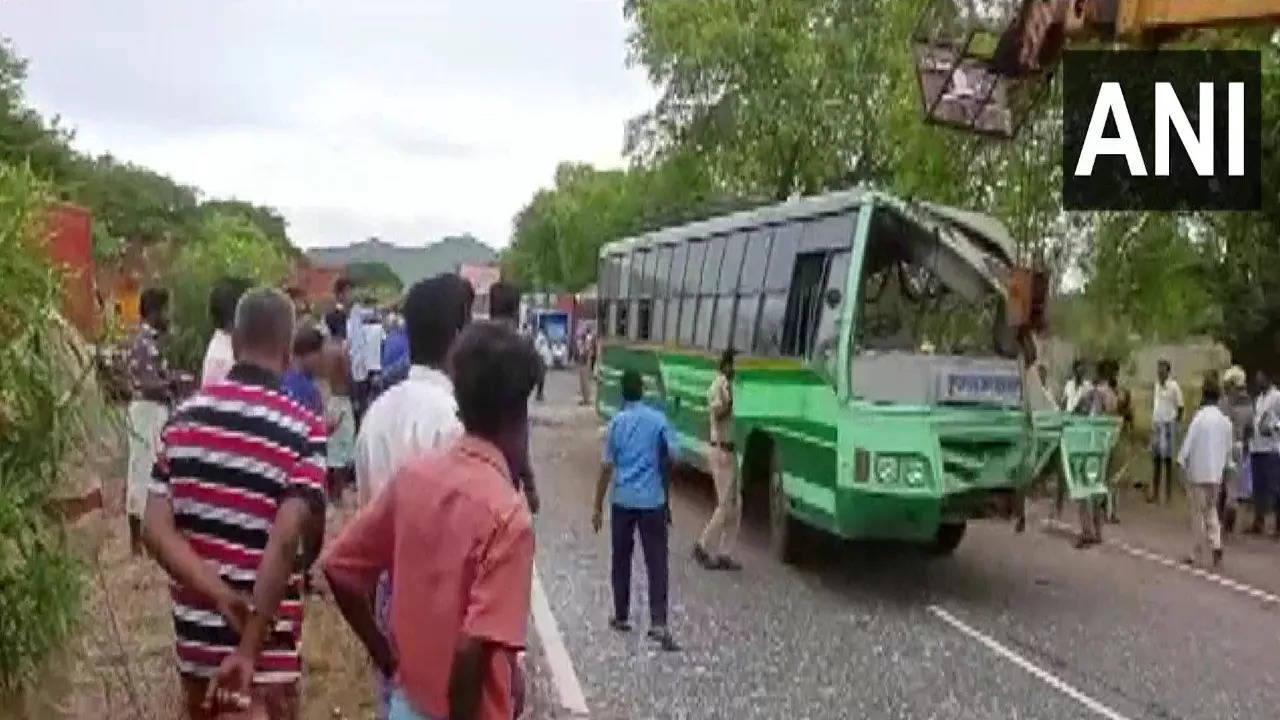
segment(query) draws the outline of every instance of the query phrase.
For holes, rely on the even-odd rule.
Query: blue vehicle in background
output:
[[[561,369],[567,367],[569,359],[570,318],[569,312],[556,309],[534,309],[532,313],[532,323],[535,339],[535,344],[547,367]]]

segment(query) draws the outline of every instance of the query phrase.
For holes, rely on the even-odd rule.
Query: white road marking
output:
[[[1268,592],[1239,581],[1190,565],[1119,540],[1104,539],[1104,544],[1116,548],[1129,555],[1175,569],[1193,576],[1216,584],[1229,590],[1260,600],[1265,604],[1273,604],[1280,605],[1280,596]],[[1071,525],[1058,520],[1044,519],[1043,526],[1063,532],[1075,532]]]
[[[1128,718],[1085,694],[1056,676],[1034,664],[989,636],[963,622],[939,606],[930,605],[927,610],[965,635],[979,642],[993,652],[1017,666],[1056,690],[1070,697],[1095,713],[1110,720],[1129,720]]]
[[[586,717],[588,713],[585,697],[544,590],[535,565],[533,573],[531,608],[535,630],[539,637],[553,682],[559,695],[560,705],[568,712],[577,717]]]

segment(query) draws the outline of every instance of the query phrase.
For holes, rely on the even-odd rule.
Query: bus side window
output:
[[[727,238],[724,259],[719,275],[710,342],[710,350],[723,350],[731,344],[733,336],[733,325],[735,317],[735,306],[742,262],[750,235],[744,233],[737,233]]]
[[[755,348],[756,328],[760,304],[760,292],[764,282],[773,234],[773,228],[762,228],[750,231],[738,285],[737,304],[734,323],[733,346],[742,351],[752,352]]]
[[[777,228],[774,234],[764,281],[765,293],[755,345],[757,353],[774,356],[783,354],[784,326],[788,295],[796,262],[796,253],[803,233],[804,223],[792,222]]]
[[[820,302],[819,318],[811,357],[811,361],[820,365],[825,369],[829,380],[834,380],[838,370],[836,365],[839,357],[838,346],[840,328],[838,322],[840,311],[847,299],[843,297],[850,256],[848,251],[841,251],[831,256],[827,269],[825,285]],[[828,300],[838,297],[840,301],[833,306]]]
[[[664,338],[664,318],[669,290],[669,282],[668,277],[670,273],[672,248],[666,245],[658,247],[655,251],[656,263],[655,278],[653,286],[654,301],[650,316],[651,320],[648,338],[660,341]]]
[[[697,313],[697,294],[701,279],[703,261],[706,255],[707,243],[704,239],[689,242],[688,259],[688,266],[685,273],[682,294],[683,298],[679,330],[679,344],[688,348],[694,344],[694,337],[695,321]]]
[[[636,319],[631,328],[635,340],[644,341],[649,339],[649,334],[653,277],[654,252],[647,248],[636,251],[633,257],[631,292],[631,316]]]
[[[665,326],[663,337],[666,343],[675,344],[678,340],[678,325],[681,312],[681,298],[684,274],[687,270],[688,244],[680,241],[673,249],[669,287],[670,289],[664,322]]]
[[[713,309],[718,286],[719,276],[723,268],[726,237],[722,235],[711,238],[707,244],[707,251],[698,291],[698,310],[694,344],[701,348],[710,348],[710,341]]]

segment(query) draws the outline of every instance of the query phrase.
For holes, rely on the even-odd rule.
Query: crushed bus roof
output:
[[[869,199],[894,209],[915,221],[922,221],[921,214],[928,216],[929,220],[955,227],[965,233],[979,236],[1010,258],[1014,255],[1013,239],[1001,221],[983,213],[926,202],[911,202],[882,192],[859,188],[796,199],[667,228],[605,244],[600,251],[600,256],[624,254],[633,250],[674,243],[691,238],[699,238],[840,213],[860,206]]]

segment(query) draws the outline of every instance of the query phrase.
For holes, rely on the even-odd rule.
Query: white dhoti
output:
[[[128,407],[128,424],[129,450],[126,493],[126,512],[129,516],[141,518],[145,507],[147,492],[151,480],[152,470],[159,447],[160,436],[169,415],[167,405],[147,400],[133,400]]]

